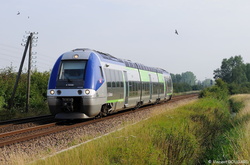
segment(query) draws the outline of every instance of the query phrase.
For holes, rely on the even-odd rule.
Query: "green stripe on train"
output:
[[[125,100],[123,99],[117,99],[115,100],[109,100],[105,103],[108,103],[119,102],[123,102]]]

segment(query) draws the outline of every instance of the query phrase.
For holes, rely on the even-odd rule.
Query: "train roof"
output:
[[[123,59],[118,58],[107,53],[103,53],[103,52],[87,48],[78,48],[71,51],[74,51],[72,52],[79,51],[84,51],[88,50],[89,51],[93,51],[97,53],[104,59],[110,61],[121,63],[125,64],[126,67],[135,68],[137,69],[138,68],[141,70],[145,70],[155,72],[162,73],[166,72],[164,73],[170,74],[167,71],[161,68],[152,67],[146,66],[142,64],[133,62],[129,60]]]

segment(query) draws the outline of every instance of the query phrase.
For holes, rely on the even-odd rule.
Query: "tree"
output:
[[[218,69],[214,70],[214,78],[216,79],[220,78],[224,81],[228,83],[235,83],[239,84],[242,83],[247,82],[246,70],[246,66],[243,62],[243,60],[241,56],[239,55],[240,56],[231,57],[228,59],[223,59],[220,69]]]
[[[181,74],[181,82],[186,83],[192,86],[193,85],[195,85],[196,80],[196,76],[192,73],[194,72],[187,71],[187,72]]]
[[[175,74],[177,75],[171,73],[172,82],[175,83],[180,83],[182,78],[183,77],[179,74]]]
[[[212,79],[205,79],[202,83],[203,86],[206,87],[212,86],[214,82],[213,81]]]
[[[203,86],[199,85],[196,85],[196,77],[192,72],[188,71],[186,72],[185,72],[181,74],[171,74],[171,76],[174,88],[174,91],[178,93],[179,92],[184,92],[194,90],[198,90]]]
[[[250,81],[250,64],[248,62],[246,65],[246,77],[248,81],[249,83]]]
[[[180,74],[176,74],[176,81],[177,83],[181,83],[182,81],[182,76]]]

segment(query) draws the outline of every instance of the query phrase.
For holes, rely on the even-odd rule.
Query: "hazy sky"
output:
[[[250,0],[35,0],[0,0],[0,68],[12,65],[18,70],[24,48],[21,44],[26,31],[38,32],[38,40],[37,47],[33,48],[37,58],[33,60],[38,70],[42,71],[51,69],[58,56],[67,51],[77,48],[89,48],[105,52],[117,57],[130,60],[152,66],[161,67],[174,74],[190,71],[194,73],[198,80],[202,80],[213,77],[213,71],[220,67],[223,58],[229,58],[236,55],[241,55],[246,63],[250,63]],[[178,31],[179,35],[174,34],[176,28]],[[17,16],[18,11],[21,13]]]

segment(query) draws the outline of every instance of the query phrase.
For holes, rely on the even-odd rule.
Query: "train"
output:
[[[86,48],[78,48],[62,54],[56,61],[51,71],[50,77],[48,82],[47,97],[49,109],[52,115],[54,115],[56,119],[82,119],[100,117],[106,116],[113,113],[127,109],[136,108],[149,104],[156,104],[161,102],[165,102],[171,99],[173,92],[172,80],[169,72],[161,68],[145,66],[145,65],[128,60],[117,58],[109,54]]]

